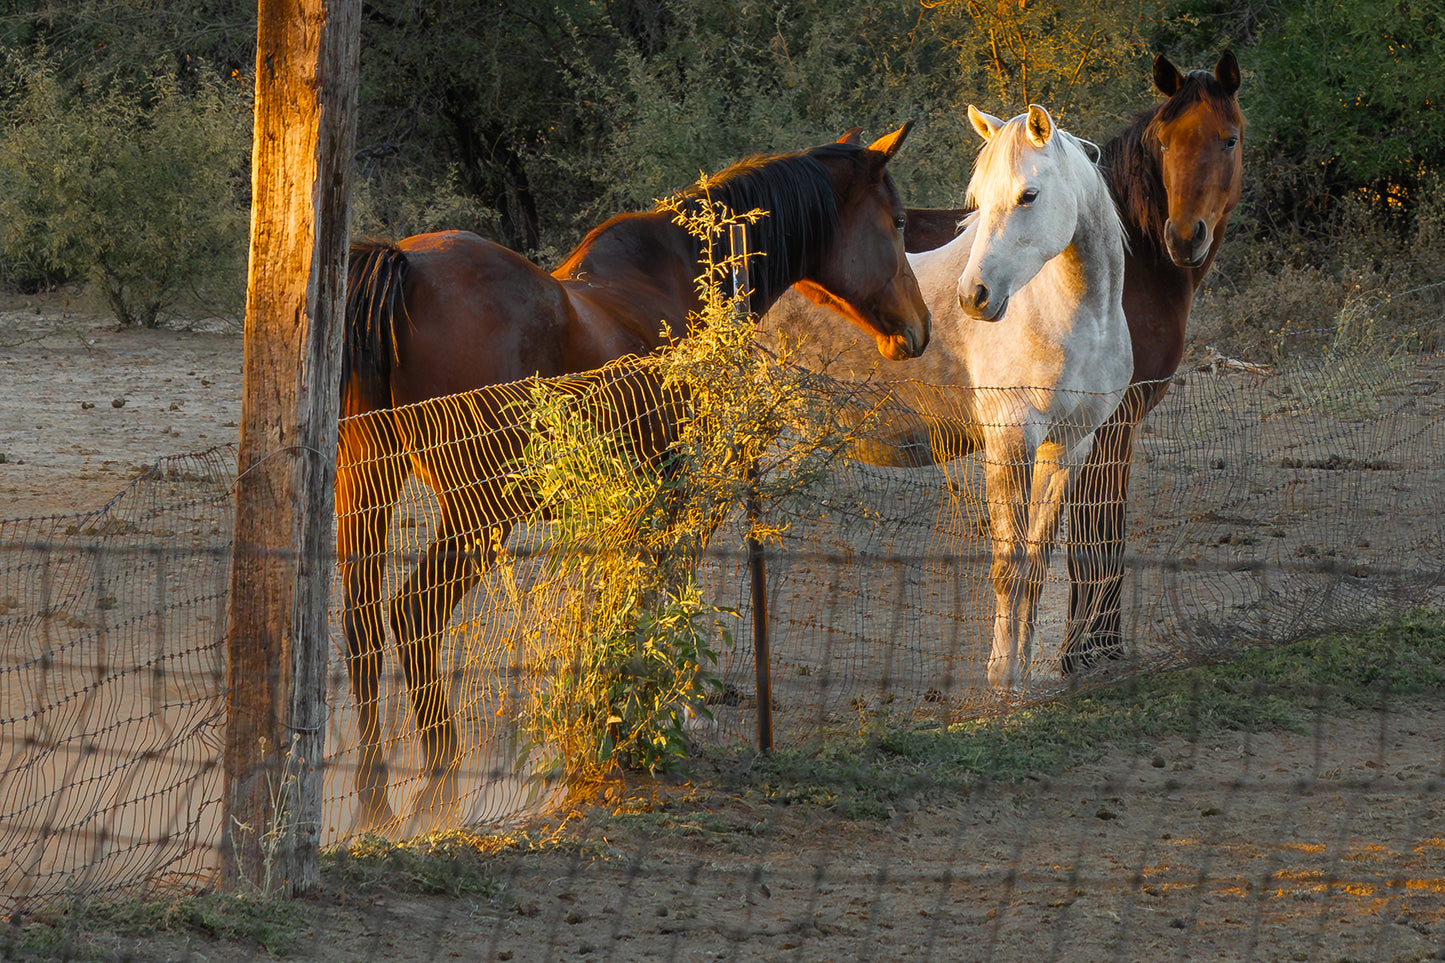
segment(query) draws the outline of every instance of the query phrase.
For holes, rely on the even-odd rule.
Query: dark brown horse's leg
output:
[[[348,671],[359,719],[360,753],[356,782],[361,810],[358,822],[362,830],[382,830],[396,819],[388,799],[388,772],[382,743],[379,716],[379,682],[386,634],[381,613],[383,568],[387,531],[395,500],[408,471],[405,460],[396,456],[395,436],[389,419],[373,418],[343,422],[340,433],[336,493],[338,555],[343,582],[343,628],[348,648]]]
[[[1068,559],[1070,598],[1067,635],[1060,655],[1063,674],[1071,675],[1123,654],[1121,598],[1124,568],[1127,496],[1133,435],[1137,424],[1132,414],[1140,409],[1131,387],[1130,396],[1097,431],[1092,451],[1074,484],[1070,505]]]

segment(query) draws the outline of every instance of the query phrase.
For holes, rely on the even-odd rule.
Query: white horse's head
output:
[[[1059,129],[1045,108],[1031,104],[1027,112],[1006,122],[969,106],[969,119],[984,141],[968,189],[968,205],[977,209],[970,257],[958,284],[959,305],[966,314],[980,321],[1001,320],[1011,296],[1033,278],[1047,262],[1063,253],[1074,239],[1081,211],[1102,181],[1088,148],[1089,144]]]

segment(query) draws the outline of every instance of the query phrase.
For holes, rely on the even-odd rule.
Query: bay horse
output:
[[[521,456],[526,436],[514,409],[486,400],[451,406],[448,419],[418,416],[416,403],[519,381],[587,372],[627,356],[644,355],[685,334],[689,320],[700,308],[701,244],[678,219],[678,211],[767,212],[747,227],[747,249],[754,262],[748,306],[759,315],[792,284],[865,329],[885,357],[903,359],[921,354],[929,340],[930,318],[903,250],[904,208],[886,166],[907,137],[911,122],[864,147],[854,130],[836,142],[794,153],[749,159],[701,181],[651,212],[620,214],[599,225],[551,274],[476,234],[454,231],[353,246],[349,262],[336,494],[337,530],[349,675],[359,714],[361,760],[356,777],[363,829],[393,824],[377,711],[384,632],[382,586],[385,544],[393,507],[408,476],[414,472],[438,496],[435,536],[392,600],[388,612],[429,775],[415,811],[455,798],[453,767],[460,748],[440,659],[442,638],[454,611],[522,513],[532,507],[508,480],[507,462]],[[664,445],[666,433],[643,433],[643,444]],[[372,418],[345,417],[389,410],[391,414]]]
[[[759,335],[785,334],[799,345],[797,358],[847,380],[898,379],[885,386],[907,411],[864,425],[851,458],[892,466],[942,465],[975,451],[983,453],[991,541],[995,612],[987,670],[990,686],[1001,692],[1023,690],[1030,670],[1038,602],[1066,494],[1092,448],[1094,432],[1113,413],[1124,395],[1132,370],[1129,335],[1122,308],[1124,248],[1122,223],[1096,161],[1098,148],[1057,127],[1045,107],[1035,105],[1007,122],[970,107],[970,122],[984,140],[967,193],[973,207],[966,230],[935,251],[908,255],[936,324],[929,353],[905,364],[878,364],[831,331],[825,315],[801,297],[782,298],[760,323]]]
[[[1222,244],[1228,220],[1242,193],[1245,120],[1236,97],[1241,83],[1236,55],[1226,50],[1213,69],[1182,72],[1163,55],[1154,58],[1153,83],[1166,100],[1139,114],[1126,129],[1103,145],[1100,163],[1123,219],[1127,235],[1123,303],[1131,340],[1134,368],[1129,393],[1111,418],[1096,433],[1093,450],[1078,478],[1069,511],[1070,616],[1062,656],[1062,671],[1070,676],[1123,653],[1121,594],[1123,581],[1127,499],[1133,438],[1141,420],[1162,400],[1184,354],[1186,329],[1194,296]],[[905,245],[911,253],[935,249],[955,236],[970,210],[909,210]]]

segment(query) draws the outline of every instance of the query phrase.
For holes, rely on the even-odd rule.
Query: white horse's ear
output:
[[[991,140],[1003,125],[1005,121],[977,109],[973,104],[968,107],[968,116],[975,129],[985,141]]]
[[[1075,140],[1083,149],[1085,153],[1093,163],[1098,164],[1102,157],[1102,151],[1099,145],[1091,141],[1081,138],[1076,137]]]
[[[1030,104],[1028,111],[1026,125],[1027,136],[1035,148],[1042,148],[1047,145],[1055,130],[1054,122],[1046,109],[1036,104]]]

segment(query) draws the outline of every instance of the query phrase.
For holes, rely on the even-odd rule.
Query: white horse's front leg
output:
[[[1045,441],[1036,452],[1028,520],[1029,526],[1026,559],[1027,570],[1018,618],[1027,626],[1028,643],[1031,647],[1038,614],[1038,607],[1068,494],[1089,450],[1088,444],[1070,450],[1052,441]]]
[[[1028,507],[1033,466],[1033,451],[1023,440],[1021,431],[1004,429],[991,433],[986,446],[985,476],[992,550],[991,579],[995,588],[996,608],[992,646],[987,666],[989,685],[998,692],[1022,691],[1027,676],[1031,654],[1031,626],[1019,617],[1026,607]]]

